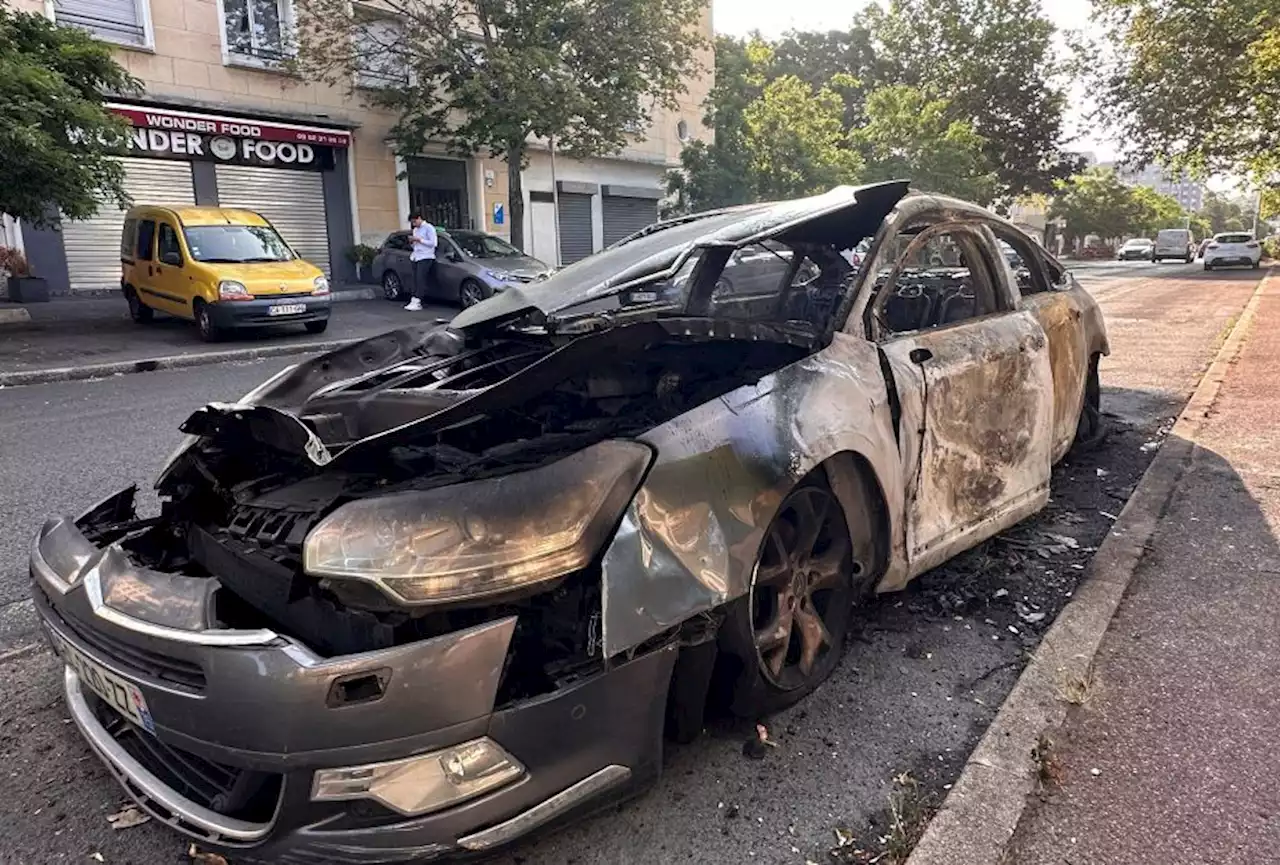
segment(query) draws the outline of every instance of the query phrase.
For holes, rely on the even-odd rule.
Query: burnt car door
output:
[[[906,490],[906,548],[911,575],[920,573],[1041,508],[1047,500],[1051,458],[1053,396],[1048,341],[1034,313],[1018,309],[1006,266],[991,234],[976,221],[939,216],[914,219],[884,246],[879,261],[892,261],[892,266],[876,275],[869,319],[898,399],[900,453]]]
[[[1084,314],[1089,302],[1064,268],[1054,262],[1028,237],[1007,226],[991,221],[987,227],[1015,253],[1009,259],[1010,275],[1017,289],[1019,308],[1032,312],[1047,335],[1053,383],[1052,461],[1056,463],[1068,452],[1075,437],[1088,374],[1090,349]]]

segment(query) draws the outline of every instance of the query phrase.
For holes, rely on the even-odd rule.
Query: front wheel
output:
[[[824,482],[808,480],[792,491],[783,501],[767,531],[756,564],[750,594],[729,607],[729,617],[721,631],[722,650],[737,658],[743,666],[731,701],[732,712],[743,717],[756,717],[783,709],[809,694],[831,674],[843,653],[856,587],[866,568],[854,559],[852,543],[842,506]]]
[[[404,294],[404,288],[399,276],[394,270],[389,270],[383,275],[382,282],[384,293],[384,298],[391,301],[397,301],[403,298]]]
[[[207,304],[199,303],[195,310],[195,319],[201,340],[208,342],[216,342],[221,340],[223,333],[213,320]]]
[[[467,308],[476,304],[485,299],[488,295],[484,286],[474,280],[468,279],[463,282],[460,288],[459,300],[462,307]]]
[[[307,332],[311,334],[319,334],[324,332],[328,326],[328,319],[323,319],[325,320],[313,321],[304,323],[304,326]]]

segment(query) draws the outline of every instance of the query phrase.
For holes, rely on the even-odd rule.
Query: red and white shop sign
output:
[[[260,120],[228,117],[169,109],[147,108],[128,105],[113,104],[108,106],[114,112],[129,119],[134,127],[268,141],[319,145],[344,148],[350,146],[351,134],[346,131]]]

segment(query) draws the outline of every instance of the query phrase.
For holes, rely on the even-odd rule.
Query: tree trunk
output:
[[[508,147],[507,152],[508,174],[508,207],[510,222],[510,238],[513,245],[528,255],[529,250],[525,246],[524,230],[525,226],[522,170],[527,146],[523,140]]]

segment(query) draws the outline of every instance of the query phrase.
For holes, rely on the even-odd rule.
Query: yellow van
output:
[[[196,321],[201,338],[210,342],[235,329],[301,323],[309,333],[322,333],[328,325],[331,303],[329,282],[319,268],[301,259],[262,215],[248,210],[210,207],[135,206],[127,212],[121,237],[122,289],[135,322],[149,322],[156,311]]]

